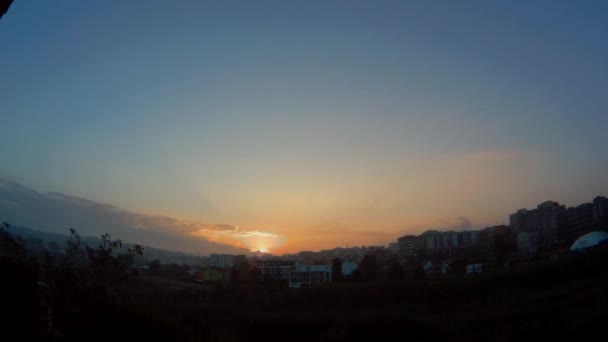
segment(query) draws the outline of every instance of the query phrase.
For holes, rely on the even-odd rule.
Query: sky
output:
[[[0,22],[0,215],[52,231],[69,224],[85,225],[92,220],[122,227],[112,232],[165,246],[168,240],[153,234],[170,234],[174,240],[170,248],[205,252],[228,246],[282,253],[347,246],[386,244],[405,234],[416,234],[428,229],[472,229],[508,222],[508,213],[552,199],[571,206],[608,193],[608,155],[606,140],[608,125],[608,1],[175,1],[16,1]],[[82,202],[103,208],[81,216]],[[91,222],[89,232],[102,234],[102,228]]]

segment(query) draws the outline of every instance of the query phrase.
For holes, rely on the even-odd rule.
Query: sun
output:
[[[255,248],[250,248],[251,252],[258,253],[268,253],[270,252],[268,248],[264,247],[259,247]]]

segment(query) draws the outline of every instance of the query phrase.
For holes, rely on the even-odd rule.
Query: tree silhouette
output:
[[[117,250],[122,248],[122,240],[112,240],[108,233],[102,235],[102,241],[97,248],[92,248],[85,244],[85,248],[88,258],[89,266],[97,280],[104,283],[115,283],[125,280],[129,275],[129,269],[133,262],[136,255],[143,256],[143,248],[137,244],[132,248],[128,248],[126,253],[117,254]]]
[[[238,287],[239,284],[241,280],[240,278],[240,274],[239,269],[237,265],[235,265],[231,267],[230,272],[230,281],[231,285],[235,288]]]
[[[401,265],[398,261],[395,261],[391,263],[390,268],[388,274],[390,280],[392,281],[396,281],[403,280],[404,278],[404,271]]]
[[[363,281],[375,281],[377,278],[378,268],[375,256],[371,255],[365,255],[361,261],[358,268],[359,272],[360,279]]]
[[[18,333],[19,339],[30,340],[40,339],[43,333],[38,320],[38,304],[37,285],[38,267],[33,258],[28,255],[22,240],[9,234],[10,224],[3,222],[0,226],[0,269],[4,275],[0,284],[0,304],[9,314],[2,317],[3,336],[11,336],[11,332]]]
[[[339,258],[334,258],[332,261],[332,281],[335,282],[339,282],[343,280],[342,267],[342,260]]]
[[[27,253],[23,241],[20,237],[14,237],[10,235],[9,230],[11,226],[8,222],[3,222],[0,226],[0,256],[6,258],[14,260],[23,260],[27,259]]]

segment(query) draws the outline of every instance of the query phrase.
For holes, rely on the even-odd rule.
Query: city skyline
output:
[[[415,2],[262,2],[234,7],[229,4],[187,1],[172,6],[160,1],[136,3],[36,3],[17,0],[0,22],[2,76],[0,80],[0,180],[0,213],[6,220],[28,218],[28,211],[44,209],[32,224],[56,227],[80,226],[92,236],[110,229],[117,238],[141,237],[149,243],[164,243],[187,250],[223,247],[215,243],[281,253],[343,246],[385,244],[400,235],[421,232],[429,228],[469,227],[478,228],[507,223],[509,213],[552,199],[569,206],[608,193],[608,154],[606,150],[608,63],[606,3],[556,1],[492,4],[474,1],[464,4]]]

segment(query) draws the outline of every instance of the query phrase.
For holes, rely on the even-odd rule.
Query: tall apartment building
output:
[[[511,227],[502,225],[485,228],[479,232],[478,254],[490,259],[494,259],[500,263],[504,263],[509,254],[518,248],[518,242],[516,232]],[[522,232],[525,234],[531,234],[533,233]]]
[[[596,230],[608,230],[608,198],[599,196],[593,199],[593,222]]]
[[[608,198],[598,196],[591,203],[584,203],[577,206],[566,209],[561,215],[559,219],[559,240],[566,244],[571,244],[579,237],[589,232],[597,230],[608,230]]]
[[[402,237],[398,238],[399,250],[399,257],[403,259],[409,257],[415,256],[416,254],[416,250],[417,242],[416,244],[417,236],[413,235],[407,235]]]
[[[518,232],[534,233],[538,233],[538,242],[541,247],[549,247],[556,244],[559,240],[559,218],[567,208],[554,201],[547,201],[538,205],[536,209],[529,210],[525,209],[520,209],[515,213],[510,215],[509,219],[511,228]]]
[[[459,248],[468,248],[476,246],[478,241],[478,231],[472,230],[474,231],[465,231],[459,232],[457,233],[458,247]]]

